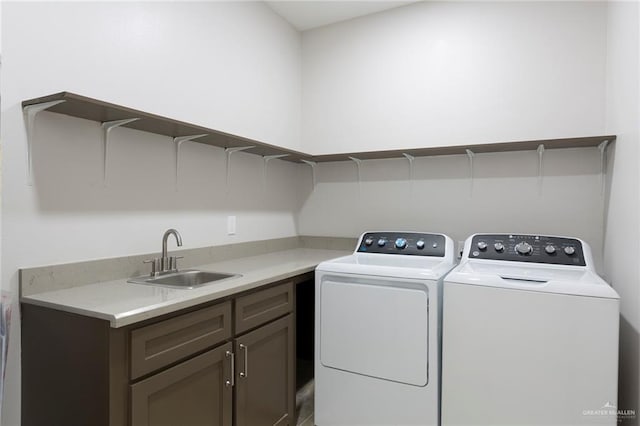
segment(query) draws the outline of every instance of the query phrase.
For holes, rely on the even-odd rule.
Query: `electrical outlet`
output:
[[[227,231],[228,235],[235,235],[236,233],[236,216],[228,216],[227,219]]]

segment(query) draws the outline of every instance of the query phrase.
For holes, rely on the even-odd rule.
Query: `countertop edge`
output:
[[[112,328],[119,328],[163,315],[171,313],[227,297],[250,290],[256,289],[263,286],[313,271],[315,270],[315,266],[294,270],[289,273],[282,274],[267,278],[257,280],[253,282],[244,284],[232,289],[223,290],[218,292],[190,299],[177,302],[168,302],[162,305],[155,305],[152,307],[139,309],[122,313],[121,315],[113,316],[109,319]],[[167,308],[166,312],[163,308]]]
[[[102,304],[92,304],[94,296],[93,292],[99,288],[103,292],[113,289],[116,293],[127,280],[119,280],[102,283],[89,283],[85,285],[68,289],[62,289],[20,297],[20,302],[23,303],[98,319],[108,321],[111,328],[120,328],[203,304],[211,302],[314,271],[318,264],[326,260],[348,254],[342,250],[317,250],[323,254],[314,255],[309,258],[302,260],[301,265],[292,265],[278,270],[270,271],[270,266],[264,267],[264,273],[260,268],[256,277],[245,277],[245,281],[229,288],[217,289],[213,287],[208,291],[193,294],[185,293],[183,298],[164,300],[149,300],[148,304],[141,303],[140,306],[123,306],[121,310],[110,306],[114,301],[118,302],[118,295]],[[263,255],[245,257],[240,260],[251,263],[253,258],[260,262],[259,258]],[[126,283],[126,285],[135,285],[160,289],[161,287],[140,284]],[[185,289],[178,292],[188,292],[192,290]],[[127,296],[123,296],[121,300],[126,300]]]

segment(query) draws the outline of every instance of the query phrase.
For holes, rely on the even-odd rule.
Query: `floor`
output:
[[[314,381],[310,380],[296,392],[296,407],[297,419],[296,426],[314,426]]]

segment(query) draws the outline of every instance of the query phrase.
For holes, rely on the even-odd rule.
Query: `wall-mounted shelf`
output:
[[[536,150],[542,144],[546,149],[567,148],[596,147],[604,141],[612,142],[617,137],[614,135],[597,136],[542,140],[503,142],[483,144],[450,146],[422,148],[415,148],[395,150],[376,151],[334,154],[313,156],[313,161],[320,162],[343,161],[349,161],[351,157],[357,158],[361,160],[383,159],[396,158],[400,159],[407,157],[403,154],[408,154],[414,158],[427,156],[450,155],[467,155],[467,150],[471,151],[476,154],[481,153],[489,153],[498,152]]]
[[[68,92],[62,92],[56,94],[28,100],[22,102],[23,109],[29,106],[55,101],[64,101],[47,108],[47,111],[95,121],[103,123],[135,118],[139,119],[121,126],[124,127],[167,136],[171,138],[207,134],[192,141],[224,148],[254,146],[246,152],[263,156],[289,154],[284,160],[299,162],[300,158],[311,159],[309,155],[226,133],[212,129],[149,113]]]
[[[353,157],[362,160],[380,159],[417,157],[443,155],[467,154],[467,150],[477,153],[482,153],[529,150],[534,151],[542,144],[547,149],[563,148],[596,147],[605,141],[613,142],[615,135],[611,135],[544,140],[505,142],[496,143],[393,150],[345,153],[313,156],[309,154],[271,145],[242,137],[149,113],[68,92],[63,92],[23,101],[21,106],[26,110],[37,105],[45,105],[48,111],[105,123],[137,118],[121,126],[176,138],[198,135],[192,142],[207,144],[223,148],[235,148],[251,146],[245,152],[263,156],[281,156],[281,160],[301,163],[305,161],[320,162],[351,161]]]

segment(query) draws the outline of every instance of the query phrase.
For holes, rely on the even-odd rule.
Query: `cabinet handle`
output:
[[[244,360],[243,371],[240,372],[240,377],[247,378],[248,376],[248,348],[247,346],[243,344],[239,344],[240,349],[242,349],[244,353]]]
[[[232,388],[235,384],[235,365],[234,356],[233,352],[229,351],[226,351],[225,356],[230,359],[230,363],[231,373],[230,375],[231,379],[224,382],[227,387],[231,386]]]

